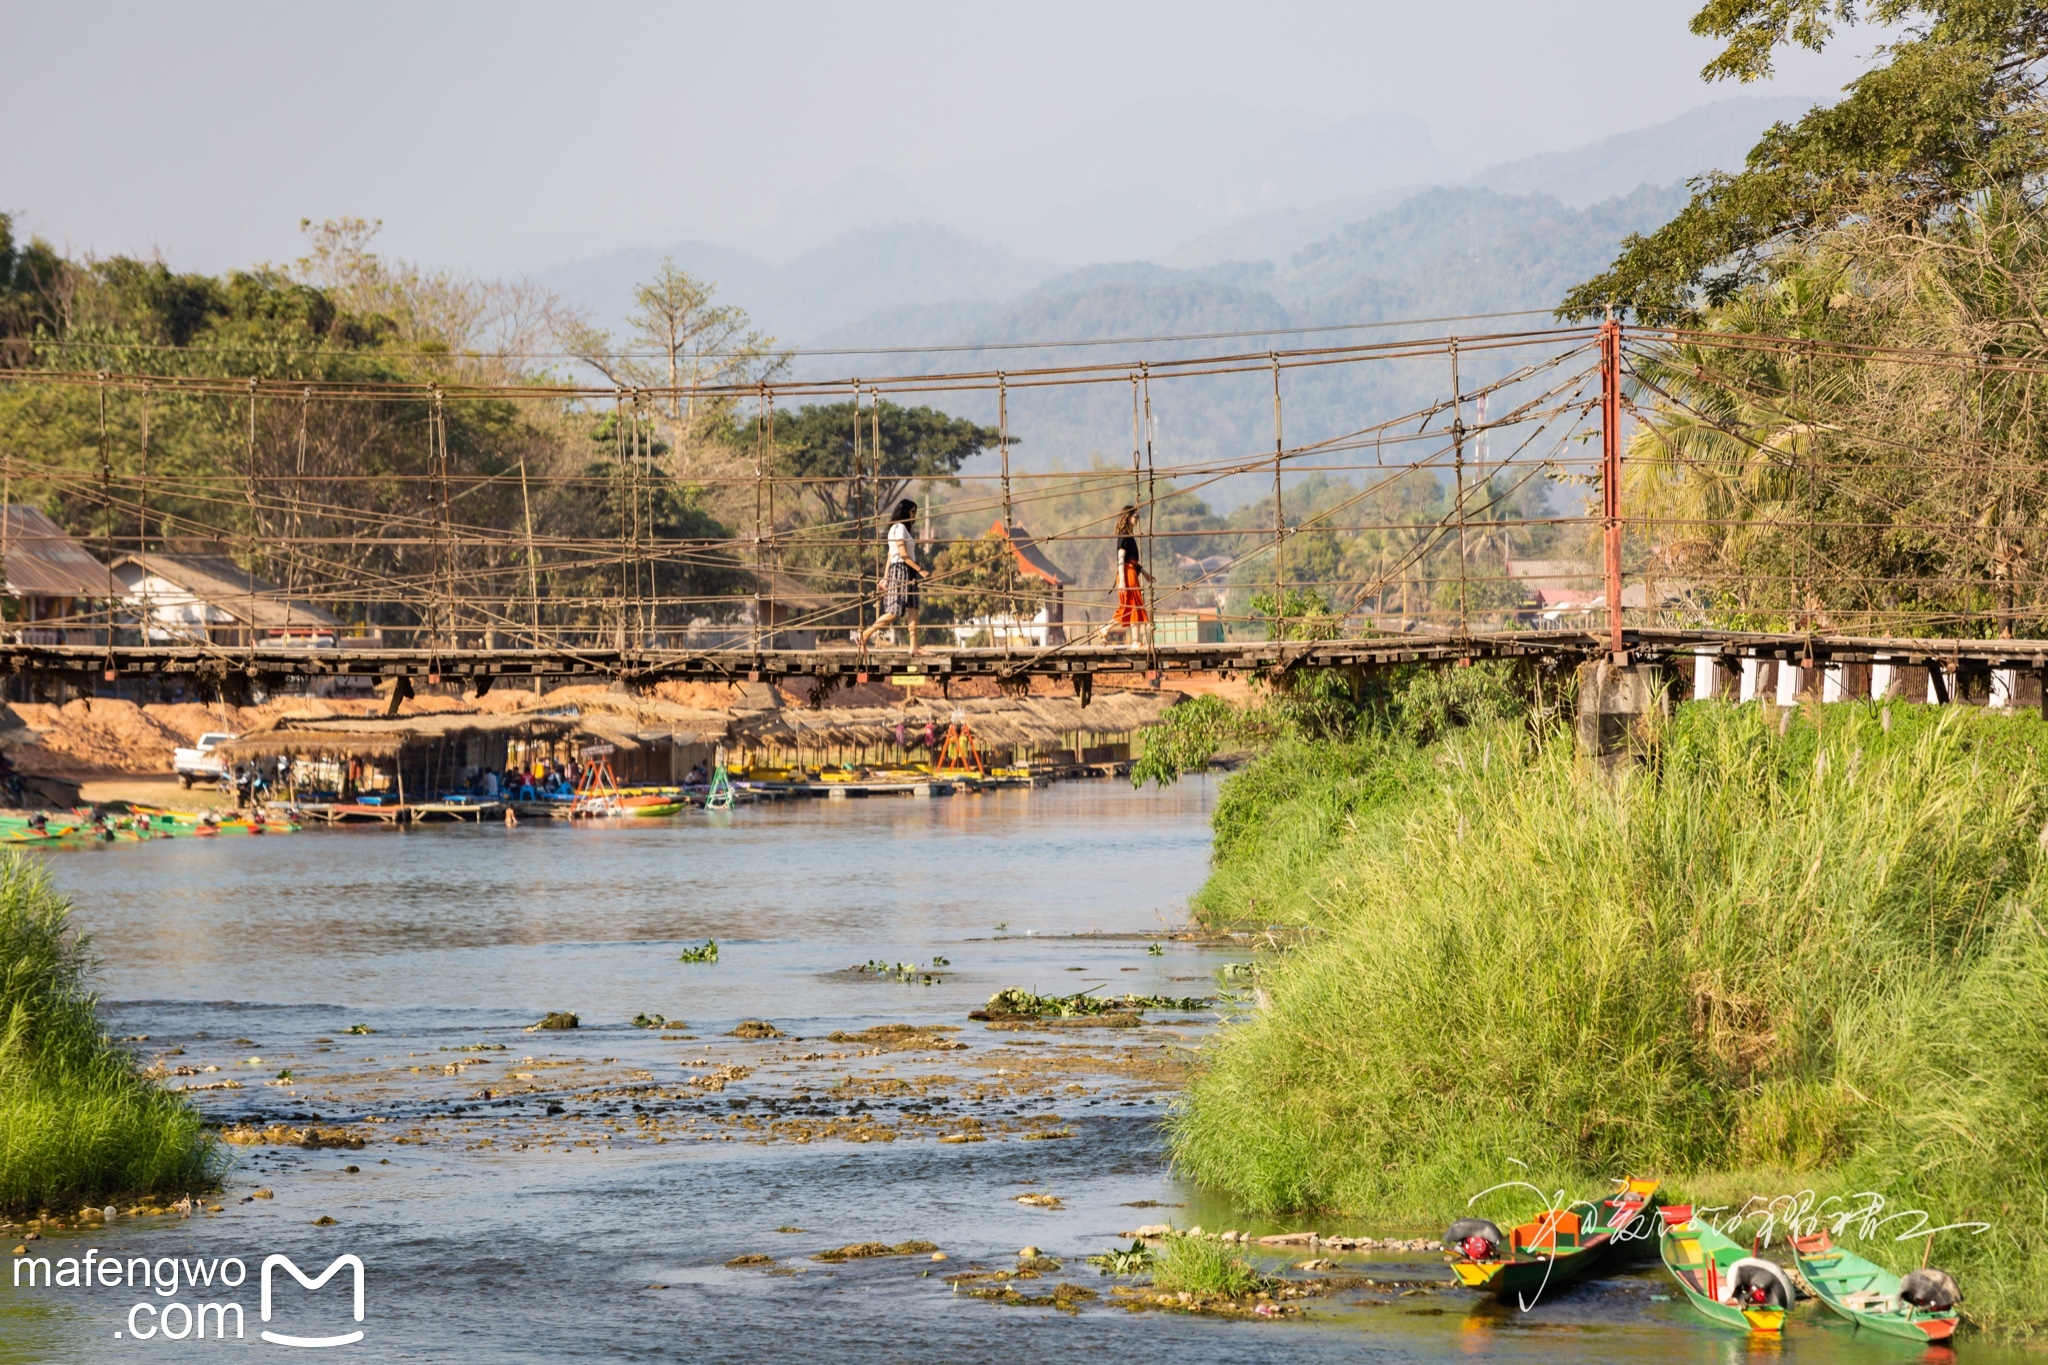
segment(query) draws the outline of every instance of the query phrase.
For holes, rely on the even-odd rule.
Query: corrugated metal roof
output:
[[[83,597],[104,598],[110,596],[110,570],[46,515],[32,506],[0,504],[0,564],[7,590],[17,596]]]
[[[193,598],[218,608],[257,629],[281,630],[290,627],[338,628],[343,624],[338,617],[310,602],[288,597],[282,587],[248,570],[226,555],[144,552],[121,555],[114,563],[115,570],[132,565],[189,593]],[[140,599],[138,591],[126,594],[131,601]]]

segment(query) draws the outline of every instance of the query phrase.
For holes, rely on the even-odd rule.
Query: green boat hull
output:
[[[1659,1238],[1660,1257],[1694,1309],[1715,1324],[1743,1332],[1774,1333],[1781,1330],[1786,1309],[1775,1307],[1745,1307],[1723,1301],[1707,1292],[1702,1272],[1709,1261],[1714,1266],[1716,1278],[1748,1253],[1743,1248],[1707,1224],[1688,1222],[1666,1227]]]
[[[1905,1306],[1905,1312],[1867,1307],[1851,1301],[1854,1295],[1871,1292],[1896,1302],[1901,1278],[1870,1261],[1833,1245],[1826,1233],[1793,1241],[1795,1259],[1801,1274],[1826,1308],[1865,1331],[1922,1344],[1949,1341],[1959,1321],[1954,1309],[1934,1311]]]
[[[1576,1244],[1553,1249],[1516,1242],[1502,1259],[1474,1261],[1461,1254],[1452,1254],[1448,1263],[1461,1282],[1467,1287],[1507,1301],[1525,1301],[1579,1281],[1610,1264],[1648,1253],[1648,1237],[1640,1235],[1646,1219],[1654,1220],[1656,1181],[1629,1182],[1625,1191],[1634,1202],[1622,1209],[1613,1198],[1581,1202],[1571,1207],[1587,1209],[1591,1216],[1568,1233]],[[1516,1231],[1527,1232],[1532,1224]]]

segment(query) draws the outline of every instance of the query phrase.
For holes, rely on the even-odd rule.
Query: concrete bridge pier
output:
[[[1578,699],[1576,734],[1578,751],[1603,774],[1611,774],[1632,762],[1644,750],[1641,728],[1644,717],[1661,702],[1653,669],[1637,665],[1617,665],[1605,659],[1583,664],[1577,669]]]

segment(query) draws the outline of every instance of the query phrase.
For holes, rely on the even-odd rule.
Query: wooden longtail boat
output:
[[[1464,1285],[1505,1299],[1528,1298],[1571,1283],[1620,1258],[1625,1251],[1647,1251],[1654,1233],[1650,1212],[1654,1207],[1658,1181],[1629,1179],[1618,1193],[1596,1201],[1579,1201],[1566,1208],[1545,1210],[1502,1237],[1492,1224],[1473,1218],[1453,1225],[1445,1236],[1449,1265]]]
[[[1949,1341],[1957,1328],[1958,1315],[1953,1307],[1922,1307],[1901,1296],[1906,1281],[1868,1260],[1834,1245],[1826,1230],[1792,1240],[1796,1265],[1815,1293],[1829,1309],[1863,1329],[1921,1343]],[[1945,1284],[1948,1277],[1932,1272]],[[1924,1270],[1909,1278],[1927,1276]]]
[[[286,818],[274,816],[258,818],[254,816],[238,814],[209,818],[213,813],[138,806],[129,808],[134,814],[148,817],[153,830],[176,835],[293,833],[301,829],[297,823]]]
[[[1714,1323],[1744,1331],[1772,1334],[1781,1332],[1785,1315],[1794,1302],[1793,1286],[1780,1268],[1755,1256],[1706,1222],[1693,1220],[1691,1206],[1669,1206],[1658,1209],[1665,1226],[1659,1241],[1660,1256],[1694,1308]]]

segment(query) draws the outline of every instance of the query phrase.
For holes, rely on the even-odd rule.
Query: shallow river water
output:
[[[1358,1233],[1335,1220],[1248,1218],[1171,1178],[1158,1124],[1214,1013],[1152,1013],[1138,1029],[990,1029],[965,1017],[999,987],[1211,997],[1237,949],[1160,940],[1206,872],[1211,785],[1190,781],[1161,793],[1099,782],[940,800],[814,802],[617,826],[314,831],[281,838],[171,841],[50,857],[96,943],[113,1022],[205,1108],[245,1137],[212,1214],[128,1217],[32,1242],[35,1254],[243,1263],[239,1288],[0,1289],[0,1362],[192,1359],[282,1352],[257,1334],[364,1335],[332,1353],[340,1360],[980,1362],[1029,1356],[1318,1361],[1589,1360],[1734,1361],[1754,1352],[1830,1362],[1910,1360],[1917,1353],[1826,1326],[1805,1306],[1781,1343],[1755,1344],[1696,1320],[1655,1273],[1615,1275],[1519,1313],[1451,1291],[1436,1253],[1342,1257],[1350,1272],[1435,1286],[1314,1300],[1304,1317],[1263,1323],[1124,1309],[1083,1259],[1143,1223]],[[1064,1263],[1022,1290],[1072,1283],[1099,1293],[1072,1312],[1000,1304],[958,1293],[944,1276],[1013,1267],[1026,1244]],[[274,1253],[314,1275],[343,1254],[363,1261],[364,1318],[349,1311],[347,1267],[315,1294],[276,1272],[273,1321],[260,1321],[259,1265]],[[243,1339],[170,1340],[174,1303],[240,1302]],[[828,1247],[917,1239],[944,1252],[814,1261]],[[548,1011],[576,1012],[575,1031],[527,1032]],[[730,1037],[741,1019],[769,1021],[784,1037]],[[677,961],[708,937],[721,947],[716,964]],[[907,978],[850,967],[915,963]],[[362,1145],[295,1146],[307,1132]]]

